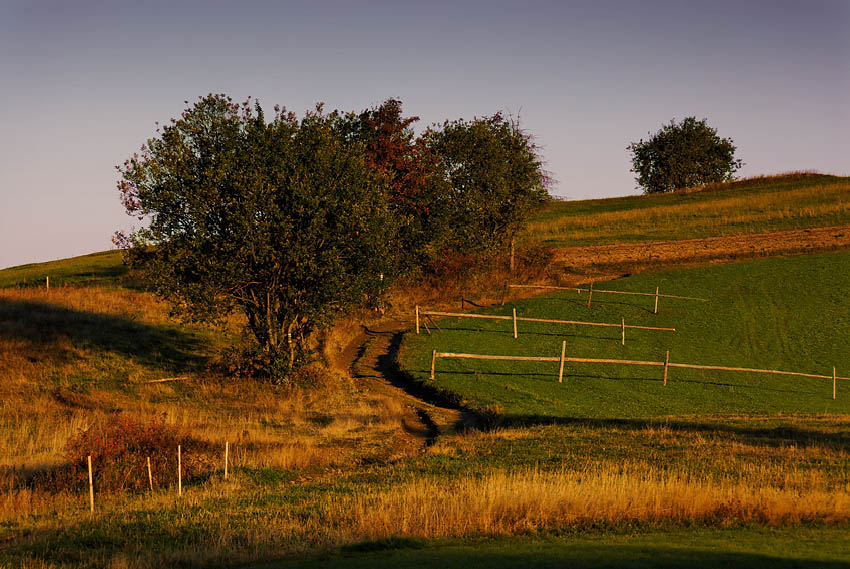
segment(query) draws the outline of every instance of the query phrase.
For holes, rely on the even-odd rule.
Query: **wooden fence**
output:
[[[836,380],[850,381],[850,378],[837,376],[835,366],[832,370],[832,375],[812,374],[808,373],[766,369],[680,363],[669,362],[669,349],[666,353],[665,362],[648,361],[608,359],[570,357],[565,355],[566,341],[562,341],[561,355],[557,357],[516,356],[489,355],[443,352],[432,351],[430,379],[435,379],[436,358],[450,358],[515,361],[550,362],[559,362],[560,366],[558,378],[559,383],[563,383],[563,371],[565,362],[578,363],[628,365],[664,367],[663,384],[667,386],[668,368],[697,369],[783,375],[822,379],[832,379],[833,385],[832,398],[836,399]]]
[[[612,323],[586,322],[581,321],[518,317],[514,308],[511,316],[457,313],[434,311],[423,311],[416,305],[415,312],[416,333],[420,334],[420,317],[425,316],[439,329],[432,317],[436,316],[466,318],[498,320],[511,320],[513,324],[513,337],[518,338],[517,322],[531,322],[600,327],[609,327],[621,329],[621,343],[625,344],[625,329],[676,332],[675,328],[655,327],[626,324],[623,317],[620,324]]]
[[[600,294],[614,294],[638,296],[647,296],[654,297],[655,301],[653,313],[657,314],[658,310],[659,298],[666,298],[684,300],[689,300],[707,302],[708,299],[674,295],[662,294],[659,293],[659,287],[656,287],[655,293],[651,293],[607,290],[593,288],[592,281],[589,288],[571,287],[566,287],[550,285],[525,285],[507,284],[508,288],[545,289],[578,291],[579,293],[584,292],[588,292],[588,296],[587,307],[591,306],[592,297],[594,293]],[[502,303],[504,305],[504,297]]]

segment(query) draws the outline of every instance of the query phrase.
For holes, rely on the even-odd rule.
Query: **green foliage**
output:
[[[422,137],[429,150],[439,161],[441,177],[432,183],[442,185],[434,193],[441,196],[437,221],[429,227],[435,239],[431,246],[436,250],[442,249],[467,253],[493,254],[513,238],[534,206],[543,202],[547,198],[546,180],[537,148],[527,133],[523,132],[515,121],[506,121],[500,114],[470,121],[460,120],[444,123],[440,129],[431,129]]]
[[[742,166],[742,161],[734,156],[736,148],[731,139],[721,139],[713,128],[708,126],[705,119],[697,121],[695,117],[687,117],[679,123],[672,121],[647,139],[632,143],[627,149],[632,152],[632,171],[637,174],[636,182],[647,193],[669,192],[685,188],[701,186],[715,182],[730,180],[734,172]]]
[[[308,353],[310,333],[329,325],[338,314],[381,293],[381,274],[392,274],[396,256],[390,248],[396,225],[388,207],[386,179],[367,166],[359,146],[345,143],[338,131],[339,114],[324,114],[320,106],[300,120],[280,108],[268,124],[259,105],[236,104],[221,94],[201,98],[119,168],[122,178],[118,185],[128,213],[150,222],[148,227],[121,239],[132,265],[143,267],[153,280],[159,294],[172,300],[179,312],[200,320],[214,320],[233,310],[243,311],[253,337],[270,358],[284,362],[271,367],[281,374]]]
[[[676,328],[676,333],[626,330],[626,344],[620,345],[620,328],[598,328],[519,322],[519,338],[514,340],[510,321],[447,319],[440,322],[441,332],[406,335],[401,350],[401,364],[415,379],[458,394],[476,409],[498,409],[504,417],[522,422],[527,420],[588,417],[623,418],[681,414],[728,413],[850,413],[850,383],[839,380],[837,399],[832,400],[832,380],[703,370],[671,369],[667,388],[662,385],[662,368],[578,363],[566,365],[564,384],[558,384],[558,363],[439,359],[435,382],[428,382],[431,351],[558,357],[564,339],[568,356],[663,362],[668,349],[673,362],[797,371],[830,376],[835,365],[839,376],[849,377],[850,357],[844,344],[850,332],[850,315],[840,293],[850,287],[850,253],[846,251],[801,257],[775,258],[658,273],[645,273],[605,284],[604,289],[653,292],[658,285],[662,293],[710,298],[708,303],[660,298],[659,314],[652,314],[653,298],[594,294],[591,308],[587,309],[587,295],[564,291],[515,302],[518,316],[597,322],[619,323]],[[510,316],[511,305],[484,310]]]

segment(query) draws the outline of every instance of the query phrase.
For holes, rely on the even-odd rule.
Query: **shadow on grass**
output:
[[[575,569],[622,568],[636,569],[662,567],[676,569],[705,568],[744,568],[759,567],[780,569],[806,567],[821,569],[850,568],[850,562],[838,560],[827,561],[808,559],[803,555],[784,557],[752,552],[718,551],[709,548],[649,546],[645,545],[552,544],[534,547],[524,546],[521,541],[517,551],[502,546],[496,551],[487,551],[488,547],[450,546],[444,548],[415,546],[383,550],[354,550],[350,548],[338,554],[309,560],[310,567],[329,568],[379,568],[413,567],[447,569],[455,568],[464,569],[560,568],[567,567]],[[257,566],[267,568],[296,566],[291,561]]]
[[[169,326],[144,324],[127,318],[70,309],[42,302],[0,299],[0,341],[26,341],[31,349],[31,359],[58,355],[57,343],[63,338],[68,338],[74,347],[89,347],[129,358],[139,365],[160,369],[166,373],[181,373],[197,370],[206,363],[208,357],[202,354],[208,347],[208,342],[196,334]]]

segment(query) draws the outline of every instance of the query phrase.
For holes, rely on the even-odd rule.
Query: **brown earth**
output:
[[[660,241],[563,248],[556,250],[554,262],[569,270],[593,274],[597,277],[611,277],[624,272],[634,273],[674,265],[684,265],[701,264],[756,257],[808,253],[850,247],[850,226],[841,226],[755,234],[727,236],[673,241]]]
[[[392,442],[391,459],[417,454],[434,442],[439,435],[453,432],[469,421],[461,410],[430,399],[426,394],[418,393],[398,369],[396,359],[403,332],[410,328],[410,322],[387,320],[369,327],[361,326],[361,330],[347,345],[336,359],[335,366],[350,373],[356,387],[384,397],[400,401],[405,408],[399,429]]]

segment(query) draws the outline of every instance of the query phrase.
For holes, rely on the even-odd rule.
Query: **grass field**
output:
[[[123,281],[127,274],[127,269],[123,263],[120,251],[105,251],[87,255],[43,263],[36,263],[23,265],[0,270],[0,288],[7,287],[45,287],[47,276],[50,280],[50,285],[54,287],[88,285],[114,285]]]
[[[522,237],[525,241],[540,242],[553,247],[560,247],[660,240],[677,240],[850,224],[850,178],[816,174],[791,174],[780,176],[745,180],[694,191],[592,200],[555,202],[540,210],[530,221]]]
[[[671,362],[785,370],[830,375],[835,365],[839,376],[850,377],[850,356],[845,347],[850,332],[850,314],[844,293],[850,286],[850,252],[769,259],[639,275],[604,284],[605,289],[653,292],[658,285],[663,293],[711,299],[705,303],[661,298],[659,314],[652,314],[653,298],[596,294],[588,310],[586,293],[556,292],[483,311],[510,315],[513,306],[519,316],[618,323],[676,328],[676,333],[626,330],[626,344],[621,346],[621,330],[519,322],[519,339],[513,339],[510,321],[447,319],[441,322],[442,333],[406,335],[402,350],[402,365],[419,381],[428,382],[431,351],[511,355],[559,356],[562,339],[567,341],[567,356],[663,362],[668,349]],[[558,364],[438,359],[435,386],[460,394],[472,407],[487,408],[514,419],[597,417],[620,418],[679,414],[776,412],[791,413],[850,413],[850,382],[839,382],[837,399],[832,401],[832,380],[712,371],[671,369],[668,387],[662,385],[662,368],[589,364],[566,364],[564,384],[557,384]]]
[[[7,449],[0,461],[0,567],[52,568],[265,567],[706,567],[850,567],[846,538],[850,521],[850,382],[839,383],[837,401],[831,399],[831,381],[673,369],[668,387],[661,386],[660,368],[568,365],[564,384],[557,385],[557,363],[518,365],[438,360],[436,385],[492,419],[489,429],[445,432],[419,454],[402,453],[404,402],[353,385],[349,378],[322,370],[316,389],[296,390],[225,376],[209,366],[239,334],[232,325],[216,329],[174,321],[164,303],[129,282],[116,252],[0,271],[0,447]],[[652,314],[652,298],[595,295],[591,309],[578,293],[552,293],[484,311],[508,314],[513,305],[524,315],[677,327],[676,334],[627,330],[626,347],[620,346],[620,329],[576,328],[520,322],[518,341],[513,339],[510,322],[441,320],[441,333],[405,336],[400,358],[409,373],[427,384],[431,349],[485,353],[558,355],[565,339],[568,355],[659,360],[669,348],[672,361],[777,368],[849,376],[850,315],[844,293],[850,284],[850,251],[641,274],[597,287],[710,297],[709,304],[661,299],[659,315]],[[65,463],[67,438],[117,412],[144,418],[164,413],[186,442],[191,470],[179,499],[174,481],[158,484],[153,492],[97,492],[97,512],[91,517],[84,491],[42,489],[33,476]],[[220,464],[224,441],[231,442],[231,476],[225,481]],[[172,376],[189,377],[184,381],[148,384],[143,381]],[[335,332],[340,339],[351,333],[350,321]],[[51,290],[43,290],[44,275],[51,276]]]

